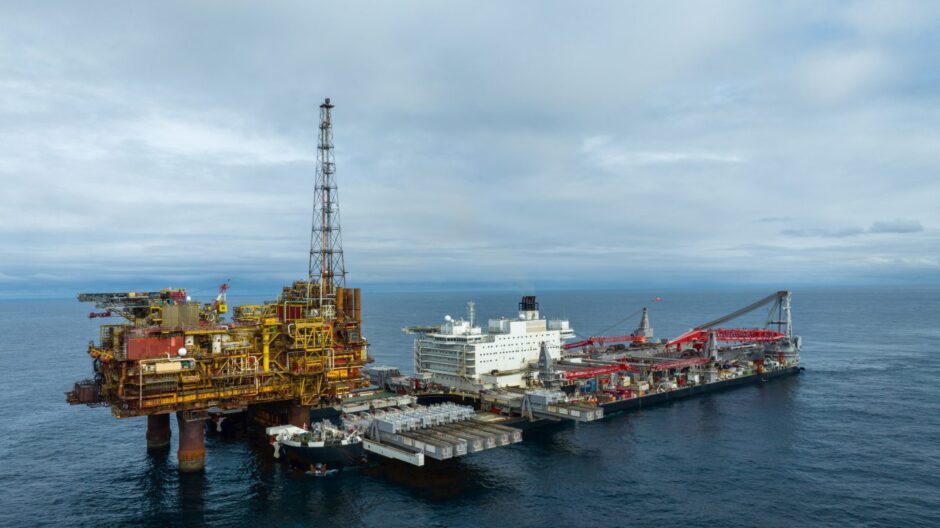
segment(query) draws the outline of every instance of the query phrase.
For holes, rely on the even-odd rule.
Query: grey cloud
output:
[[[0,177],[0,282],[69,281],[116,275],[191,277],[244,275],[279,278],[305,273],[316,141],[317,105],[324,95],[334,97],[338,184],[350,280],[396,281],[421,276],[534,280],[589,277],[623,281],[667,272],[677,277],[726,273],[741,277],[798,277],[811,270],[883,269],[894,258],[912,270],[936,272],[932,226],[940,225],[937,145],[940,139],[937,69],[932,30],[940,21],[934,4],[861,2],[840,4],[677,1],[668,5],[602,2],[574,12],[566,5],[541,2],[473,5],[410,2],[362,7],[340,4],[233,4],[219,9],[172,2],[127,7],[100,3],[91,17],[85,4],[24,2],[0,5]],[[758,254],[748,244],[785,248]],[[916,220],[871,222],[873,216]]]
[[[893,221],[876,221],[867,229],[851,227],[828,229],[819,228],[789,229],[781,231],[782,235],[794,237],[812,237],[837,238],[852,237],[868,233],[877,234],[902,234],[917,233],[925,230],[919,221],[900,220],[895,220]]]
[[[882,221],[874,222],[869,229],[869,232],[874,233],[898,233],[902,234],[907,233],[914,233],[923,231],[924,229],[920,222],[916,221],[898,220],[892,221]]]
[[[813,237],[836,238],[840,238],[856,236],[865,233],[865,230],[858,228],[844,228],[830,229],[809,228],[805,229],[789,229],[781,231],[781,234],[794,237]]]

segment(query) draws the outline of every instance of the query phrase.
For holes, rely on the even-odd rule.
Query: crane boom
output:
[[[791,294],[787,291],[779,291],[747,306],[729,314],[719,318],[700,325],[695,328],[697,330],[710,328],[739,317],[774,302],[777,302]]]

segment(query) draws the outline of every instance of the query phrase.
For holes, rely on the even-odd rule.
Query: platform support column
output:
[[[162,414],[158,415],[147,415],[147,430],[146,434],[147,444],[147,448],[151,450],[157,450],[169,447],[171,439],[171,431],[170,427],[169,414]]]
[[[306,405],[292,404],[289,409],[289,424],[298,427],[309,427],[311,407]]]
[[[205,420],[201,419],[187,420],[183,412],[177,412],[177,417],[179,429],[179,438],[178,459],[180,472],[198,472],[203,470],[205,465]]]

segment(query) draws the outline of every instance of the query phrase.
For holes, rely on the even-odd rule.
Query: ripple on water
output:
[[[940,357],[934,351],[939,332],[938,291],[817,291],[795,292],[794,304],[797,326],[805,341],[805,375],[612,417],[603,422],[525,434],[525,443],[479,455],[429,474],[388,468],[349,473],[336,480],[312,479],[284,468],[245,442],[209,438],[207,473],[180,478],[174,454],[147,455],[142,420],[114,420],[105,409],[69,408],[61,394],[90,371],[83,349],[97,331],[82,305],[69,301],[30,301],[28,306],[0,302],[0,357],[18,367],[0,369],[0,384],[12,388],[0,402],[4,430],[0,445],[0,525],[273,526],[569,526],[576,525],[731,526],[939,526],[936,471],[940,464]],[[466,300],[475,299],[480,319],[512,312],[517,292],[369,294],[365,326],[379,363],[410,365],[411,340],[399,328],[460,311]],[[701,321],[747,303],[764,292],[656,292],[671,301],[653,309],[653,326],[664,334],[676,334]],[[589,332],[615,313],[628,313],[651,296],[641,292],[546,292],[539,296],[545,313],[570,316],[574,328]],[[35,350],[35,336],[41,336],[45,347]]]

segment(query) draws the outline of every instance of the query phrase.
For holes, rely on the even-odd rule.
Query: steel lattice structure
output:
[[[333,106],[328,97],[320,107],[320,115],[317,166],[308,273],[310,283],[319,282],[318,292],[320,315],[328,320],[335,316],[336,300],[336,288],[344,288],[346,275],[341,238],[337,187],[335,179],[335,167],[331,113]]]

